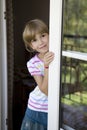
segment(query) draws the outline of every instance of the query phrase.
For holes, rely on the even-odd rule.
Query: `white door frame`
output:
[[[50,0],[50,51],[53,51],[55,54],[55,58],[53,62],[50,67],[49,72],[49,88],[48,105],[48,130],[58,130],[59,126],[59,101],[60,83],[60,69],[61,51],[61,32],[62,14],[62,0]],[[6,20],[4,18],[4,13],[6,10],[5,4],[6,6],[5,0],[1,0],[0,3],[0,38],[0,81],[1,79],[0,84],[1,96],[0,99],[0,129],[3,130],[7,130],[6,120],[7,118],[7,104],[8,106],[7,101],[7,45],[6,24]]]
[[[48,130],[59,130],[59,110],[60,96],[59,98],[60,92],[60,71],[61,55],[61,35],[62,19],[62,0],[50,0],[50,24],[49,22],[50,32],[49,34],[50,38],[50,51],[53,51],[55,53],[55,57],[54,60],[50,66],[49,73],[49,85],[48,102]]]
[[[7,40],[6,35],[7,37],[6,32],[6,20],[4,19],[5,15],[6,8],[5,5],[6,5],[5,0],[0,0],[0,129],[3,130],[7,130],[6,120],[7,118],[7,42],[6,38]]]

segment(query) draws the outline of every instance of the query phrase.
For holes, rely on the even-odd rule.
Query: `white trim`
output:
[[[76,130],[66,125],[63,125],[64,129],[67,130]]]
[[[49,34],[50,38],[50,51],[53,51],[55,53],[55,57],[54,60],[51,64],[49,70],[49,84],[48,101],[48,130],[58,130],[59,128],[59,101],[60,85],[60,69],[61,47],[61,28],[62,20],[61,22],[62,18],[62,0],[50,0],[50,36]]]
[[[1,52],[0,59],[0,68],[1,70],[0,75],[1,81],[0,86],[1,92],[0,90],[1,94],[1,103],[0,101],[1,109],[1,117],[0,115],[1,119],[1,124],[0,129],[3,130],[7,130],[6,120],[7,116],[7,48],[6,43],[7,45],[6,30],[6,20],[3,18],[5,17],[4,14],[6,10],[5,4],[6,6],[5,0],[1,0],[0,3],[0,30],[1,28],[0,33],[0,54]]]
[[[80,60],[87,61],[87,53],[84,53],[75,51],[71,51],[67,50],[69,51],[62,51],[62,55],[68,57]]]

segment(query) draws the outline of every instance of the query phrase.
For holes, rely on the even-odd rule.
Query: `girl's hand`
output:
[[[49,64],[53,61],[54,57],[54,53],[52,52],[47,52],[44,56],[44,60],[43,58],[44,62],[44,66],[46,67],[49,67]]]

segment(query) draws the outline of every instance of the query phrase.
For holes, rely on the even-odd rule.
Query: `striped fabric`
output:
[[[38,86],[36,86],[36,88],[30,93],[28,101],[28,107],[32,110],[44,112],[47,112],[48,110],[48,97],[42,92],[40,90]],[[36,54],[31,60],[27,62],[27,67],[29,71],[32,76],[35,75],[39,75],[44,76],[44,66],[43,61],[40,60]]]

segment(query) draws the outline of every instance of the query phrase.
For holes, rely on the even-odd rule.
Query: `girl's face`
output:
[[[41,53],[46,53],[49,49],[49,35],[47,33],[44,33],[40,34],[36,34],[35,39],[34,38],[31,42],[31,45],[32,49],[33,49],[38,52]]]

